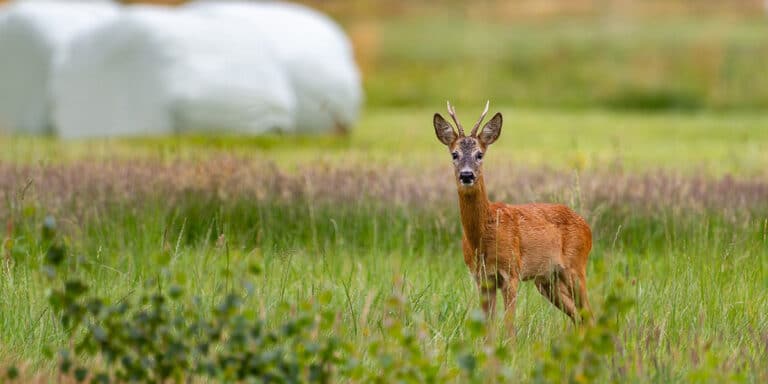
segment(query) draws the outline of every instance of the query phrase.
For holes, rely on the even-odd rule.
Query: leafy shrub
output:
[[[624,298],[618,293],[623,284],[618,282],[615,290],[608,295],[604,304],[603,313],[599,315],[595,325],[581,328],[576,332],[564,335],[562,339],[555,341],[548,350],[542,349],[538,361],[532,371],[533,381],[537,383],[584,382],[595,382],[602,378],[610,364],[610,359],[614,353],[618,342],[619,324],[620,316],[628,310],[633,304],[632,300]]]
[[[112,303],[89,293],[89,286],[80,279],[64,276],[63,258],[57,256],[53,245],[47,258],[50,278],[60,280],[60,285],[49,292],[49,302],[72,341],[73,348],[59,351],[60,371],[82,381],[88,378],[93,382],[130,381],[151,382],[186,381],[192,378],[207,378],[229,382],[256,378],[266,382],[328,382],[334,366],[339,365],[344,346],[335,337],[320,331],[331,330],[336,319],[334,312],[322,309],[328,299],[313,300],[294,308],[282,307],[284,322],[274,327],[269,326],[266,319],[254,319],[243,307],[243,294],[229,293],[212,308],[202,307],[200,298],[187,299],[184,291],[177,285],[166,285],[156,281],[149,281],[140,294]],[[93,370],[77,364],[78,357],[102,357],[104,367]]]

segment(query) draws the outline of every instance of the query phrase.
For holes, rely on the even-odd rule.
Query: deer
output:
[[[592,247],[592,232],[586,220],[563,204],[535,203],[515,205],[488,201],[482,165],[488,147],[499,139],[503,121],[502,114],[498,112],[480,128],[488,112],[490,103],[486,103],[485,109],[467,137],[454,109],[447,101],[448,112],[455,124],[456,129],[437,112],[434,116],[433,123],[437,139],[447,147],[452,158],[459,203],[460,217],[463,231],[462,246],[464,260],[478,288],[482,309],[488,321],[493,320],[498,290],[502,295],[505,309],[504,322],[510,337],[515,335],[513,320],[520,281],[533,281],[538,291],[552,304],[567,315],[577,326],[592,318],[587,294],[586,281],[587,259]]]

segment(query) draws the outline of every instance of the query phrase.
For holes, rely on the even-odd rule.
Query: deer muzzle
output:
[[[461,171],[459,174],[459,180],[461,184],[466,186],[474,184],[476,178],[474,172],[470,171]]]

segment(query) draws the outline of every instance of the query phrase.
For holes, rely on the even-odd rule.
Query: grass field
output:
[[[385,381],[394,380],[397,370],[385,368],[371,348],[375,342],[393,349],[386,324],[392,316],[391,296],[402,298],[402,331],[419,334],[417,346],[443,371],[457,370],[457,354],[448,346],[459,341],[482,347],[485,342],[466,326],[480,302],[460,253],[460,226],[447,153],[435,139],[429,123],[434,109],[373,109],[350,137],[225,139],[179,138],[76,142],[0,137],[0,218],[7,222],[0,295],[0,361],[21,364],[28,379],[40,371],[45,378],[55,365],[41,353],[48,346],[62,346],[68,341],[46,304],[47,279],[41,269],[46,247],[40,233],[45,217],[54,216],[69,257],[68,273],[84,277],[94,293],[116,301],[134,294],[149,279],[172,280],[210,304],[248,280],[252,285],[245,295],[249,316],[262,316],[276,322],[281,302],[295,304],[329,291],[328,309],[339,314],[339,337],[353,345],[351,353]],[[589,295],[599,314],[610,291],[636,302],[616,319],[619,327],[612,340],[615,350],[600,359],[599,380],[673,382],[726,380],[752,382],[768,381],[768,196],[768,117],[757,114],[644,115],[598,111],[558,112],[501,107],[507,122],[500,140],[491,148],[486,165],[491,196],[508,202],[557,201],[569,204],[585,216],[594,228],[595,242],[588,269]],[[494,340],[511,351],[500,363],[514,379],[530,380],[546,349],[575,332],[564,316],[540,297],[532,285],[523,284],[516,314],[517,340]],[[251,263],[261,263],[265,272],[252,279],[244,272]],[[459,105],[459,115],[469,118],[477,107]]]
[[[760,65],[768,55],[768,31],[764,12],[733,6],[739,13],[730,15],[726,12],[696,13],[675,16],[665,11],[643,15],[623,12],[621,5],[615,14],[601,6],[597,14],[554,17],[505,15],[504,8],[509,2],[498,2],[493,6],[471,3],[461,4],[455,7],[439,7],[410,16],[362,19],[371,21],[358,27],[362,36],[358,51],[370,75],[366,83],[367,98],[374,105],[405,106],[442,103],[448,94],[460,102],[489,99],[499,102],[518,105],[569,108],[599,107],[615,109],[652,111],[663,110],[760,110],[768,105],[767,84]],[[360,18],[351,18],[352,25],[360,25]]]
[[[307,1],[337,18],[352,38],[365,81],[366,109],[350,136],[174,137],[69,141],[0,135],[0,384],[12,365],[21,369],[19,382],[61,382],[65,359],[55,353],[89,337],[132,341],[162,350],[139,350],[133,358],[148,366],[158,363],[151,353],[173,355],[172,341],[198,316],[223,322],[220,307],[234,292],[244,303],[236,312],[246,323],[281,330],[297,326],[293,319],[309,318],[318,325],[329,315],[331,325],[307,327],[298,342],[301,354],[335,336],[339,343],[331,382],[494,382],[561,382],[768,382],[768,113],[768,76],[763,75],[768,57],[768,25],[761,2],[605,2],[577,1],[389,2]],[[501,337],[501,322],[482,327],[478,294],[460,253],[461,228],[449,155],[433,136],[432,113],[443,113],[449,96],[465,124],[474,118],[487,98],[504,116],[503,133],[484,161],[490,198],[515,203],[546,201],[566,203],[585,217],[592,227],[595,241],[588,268],[588,292],[599,321],[597,327],[575,328],[528,283],[521,286],[514,340]],[[86,298],[101,298],[113,308],[136,301],[138,307],[112,329],[103,310],[87,332],[64,324],[56,289],[73,279],[89,286]],[[169,306],[184,313],[181,320],[140,339],[143,317],[160,306],[143,294],[186,292]],[[259,359],[294,358],[289,341],[277,340],[278,349],[247,338],[249,350],[266,351]],[[220,334],[212,350],[227,353],[242,335],[235,326]],[[82,350],[77,355],[87,367],[104,368],[110,354],[94,357]],[[62,249],[63,263],[52,270],[53,249]],[[192,352],[181,359],[190,364],[200,357]],[[316,356],[298,362],[306,366],[318,362]],[[209,381],[226,381],[228,370]],[[248,360],[239,349],[232,359]]]
[[[527,109],[503,105],[493,105],[492,109],[504,112],[503,139],[493,147],[488,167],[492,169],[498,166],[540,167],[545,166],[563,170],[612,169],[620,168],[632,171],[666,170],[714,175],[732,174],[742,177],[764,175],[768,164],[768,116],[757,112],[743,113],[718,113],[714,112],[649,114],[592,110],[574,111]],[[57,163],[70,160],[85,159],[92,160],[146,158],[165,160],[206,158],[220,154],[243,156],[255,160],[275,163],[282,168],[290,169],[300,165],[319,161],[334,165],[357,163],[381,166],[448,166],[445,161],[446,154],[435,139],[431,123],[432,114],[439,112],[446,116],[444,100],[430,108],[374,108],[365,112],[358,128],[348,137],[314,137],[266,136],[250,138],[204,137],[191,137],[155,139],[67,141],[0,137],[0,160],[17,163]],[[469,119],[480,107],[479,105],[457,105],[458,116]]]

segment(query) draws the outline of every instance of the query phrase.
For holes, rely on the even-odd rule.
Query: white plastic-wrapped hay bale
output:
[[[271,131],[290,131],[294,128],[295,99],[292,89],[283,69],[279,66],[269,45],[263,38],[240,26],[169,8],[152,6],[130,7],[118,18],[74,42],[73,50],[77,52],[58,68],[54,90],[57,102],[54,114],[61,137],[69,137],[158,135],[182,132],[205,132],[255,134]]]
[[[113,18],[117,13],[117,8],[113,3],[105,1],[64,1],[29,0],[14,2],[3,7],[3,16],[0,20],[0,129],[30,134],[49,133],[51,129],[50,107],[51,103],[50,93],[51,75],[56,66],[67,57],[69,43],[78,36]]]
[[[299,132],[325,132],[349,129],[357,119],[363,95],[359,70],[355,62],[350,41],[338,25],[325,15],[302,5],[278,2],[207,1],[201,0],[187,4],[186,9],[208,16],[214,16],[235,22],[245,23],[256,34],[263,35],[271,41],[281,63],[287,70],[297,96],[297,108],[296,125]]]

